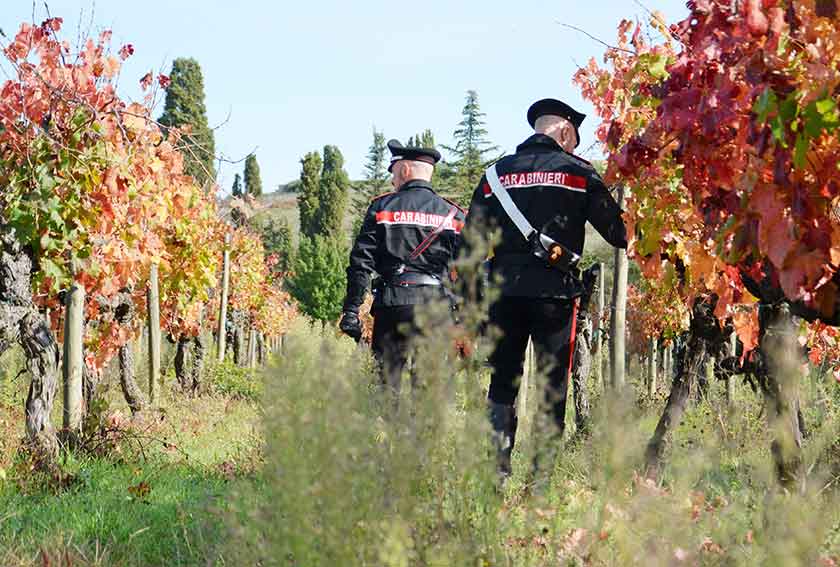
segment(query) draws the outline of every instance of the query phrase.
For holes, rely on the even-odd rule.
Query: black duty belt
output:
[[[427,274],[415,272],[402,272],[404,273],[394,275],[386,280],[386,285],[394,287],[434,286],[441,286],[442,282],[440,278]]]
[[[497,254],[492,260],[494,264],[521,265],[526,265],[531,264],[536,265],[540,265],[543,263],[532,253],[507,253],[505,254]]]
[[[492,260],[491,267],[510,266],[539,266],[550,267],[543,263],[538,257],[531,253],[507,253],[496,255]],[[580,271],[575,265],[567,268],[553,268],[562,272],[567,273],[576,279],[580,279]]]

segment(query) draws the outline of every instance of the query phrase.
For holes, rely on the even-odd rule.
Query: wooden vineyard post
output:
[[[230,266],[230,252],[229,247],[231,239],[230,234],[225,234],[225,243],[223,255],[223,273],[218,324],[217,345],[217,359],[220,363],[224,361],[226,345],[226,336],[227,308],[229,292]]]
[[[85,289],[80,283],[74,282],[66,298],[66,306],[64,332],[63,374],[64,390],[63,427],[73,433],[80,433],[82,420],[83,384],[83,365],[84,315]]]
[[[602,323],[604,311],[605,293],[604,289],[605,283],[605,271],[602,263],[599,273],[598,289],[597,308],[593,323],[592,348],[592,356],[594,376],[594,383],[597,389],[603,387],[603,364],[604,357],[603,348],[603,332]]]
[[[147,292],[148,307],[149,349],[149,397],[150,405],[158,404],[159,398],[160,368],[161,360],[161,339],[158,278],[158,265],[153,263],[150,271],[149,286]]]
[[[255,368],[256,364],[256,341],[256,331],[252,327],[249,331],[247,350],[247,355],[246,359],[248,368]]]
[[[525,359],[517,400],[517,404],[516,413],[520,419],[527,414],[528,391],[535,379],[534,349],[533,341],[529,340],[528,344],[526,348]]]
[[[628,263],[626,250],[616,248],[615,253],[615,269],[613,288],[610,333],[610,353],[611,383],[613,388],[620,389],[625,385],[625,339]],[[618,202],[623,210],[625,197],[625,187],[619,186]]]

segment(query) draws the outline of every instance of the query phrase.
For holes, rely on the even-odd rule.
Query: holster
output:
[[[531,236],[529,240],[532,254],[546,263],[548,267],[565,271],[571,271],[577,264],[579,256],[566,247],[541,233],[535,231]]]

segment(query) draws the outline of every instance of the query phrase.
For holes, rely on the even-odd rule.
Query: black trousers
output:
[[[488,398],[493,402],[506,405],[513,405],[517,397],[529,336],[533,340],[539,373],[547,377],[546,402],[557,426],[562,432],[564,425],[567,393],[573,347],[576,312],[576,302],[571,300],[547,299],[502,296],[490,309],[490,321],[502,334],[490,359],[493,370]]]
[[[374,323],[372,341],[372,349],[381,369],[381,382],[383,386],[388,386],[392,393],[399,394],[402,373],[413,347],[413,338],[421,333],[415,322],[414,314],[415,308],[414,304],[404,306],[380,307],[373,311]],[[416,377],[412,376],[413,383]]]

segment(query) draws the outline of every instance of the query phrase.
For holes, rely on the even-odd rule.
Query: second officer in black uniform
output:
[[[574,265],[583,249],[587,221],[614,247],[626,247],[626,234],[619,207],[592,166],[571,152],[580,144],[579,128],[585,116],[557,99],[544,99],[532,105],[526,116],[535,133],[516,148],[516,153],[504,157],[487,171],[473,195],[467,222],[468,230],[501,229],[501,238],[490,263],[492,272],[501,280],[501,297],[491,306],[490,321],[502,334],[491,357],[493,371],[489,393],[491,420],[498,451],[500,473],[508,474],[517,424],[514,406],[529,336],[534,341],[538,370],[548,376],[546,398],[556,433],[546,442],[556,444],[563,431],[568,381],[573,349],[576,300],[584,291]]]
[[[461,208],[437,194],[430,183],[435,165],[442,156],[433,148],[404,147],[396,139],[387,143],[392,156],[389,169],[396,191],[375,198],[368,209],[350,256],[350,265],[347,270],[347,290],[340,327],[344,333],[358,340],[361,335],[361,325],[358,314],[373,275],[378,274],[373,286],[374,300],[371,312],[374,318],[372,348],[382,370],[382,383],[398,394],[403,369],[409,356],[413,335],[422,334],[415,321],[415,310],[420,305],[448,297],[444,282],[448,277],[449,264],[457,253],[460,235],[465,219],[465,213]]]

